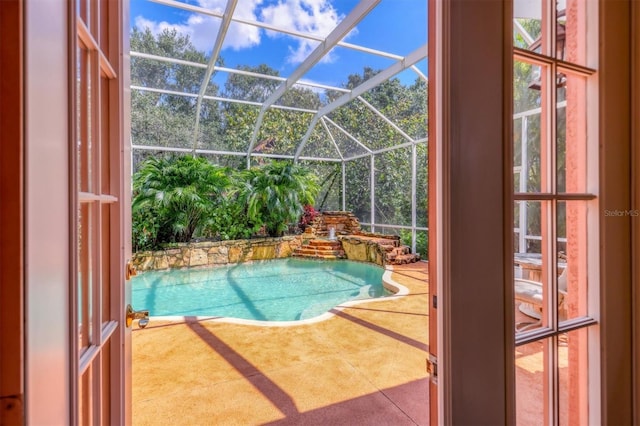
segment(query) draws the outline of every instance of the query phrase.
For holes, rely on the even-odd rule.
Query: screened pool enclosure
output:
[[[247,168],[277,159],[297,162],[313,170],[322,186],[314,207],[318,210],[344,210],[353,212],[367,231],[400,235],[404,243],[425,257],[427,241],[427,84],[426,3],[422,0],[372,0],[332,2],[324,0],[267,1],[243,0],[152,1],[132,1],[131,74],[133,169],[148,156],[192,154],[206,158],[212,163],[237,168]]]

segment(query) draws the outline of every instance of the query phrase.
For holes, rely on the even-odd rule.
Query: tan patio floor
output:
[[[428,424],[428,384],[426,370],[428,324],[427,262],[413,264],[396,266],[391,278],[409,288],[410,295],[397,299],[371,302],[335,311],[334,317],[318,323],[288,327],[270,327],[190,320],[178,323],[164,323],[152,320],[145,330],[133,329],[133,424],[138,425],[401,425]]]

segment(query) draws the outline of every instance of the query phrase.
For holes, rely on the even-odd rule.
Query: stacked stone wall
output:
[[[357,261],[374,263],[381,266],[385,265],[385,251],[376,241],[362,239],[355,236],[341,236],[339,239],[342,244],[342,247],[346,255],[347,259]]]
[[[219,266],[257,260],[265,260],[290,257],[294,250],[302,244],[302,236],[288,236],[280,238],[264,238],[245,240],[188,243],[179,245],[178,247],[155,251],[146,251],[135,253],[131,261],[138,271],[173,269],[191,267],[206,267]]]
[[[358,218],[350,212],[342,211],[325,211],[318,215],[313,221],[311,225],[311,232],[318,236],[325,236],[329,235],[329,229],[334,227],[336,235],[353,235],[361,233],[361,228]]]
[[[341,244],[347,259],[384,265],[390,263],[389,252],[391,247],[400,246],[400,237],[367,232],[361,230],[359,221],[351,212],[332,211],[319,214],[302,235],[288,236],[280,238],[259,238],[244,240],[187,243],[163,250],[138,252],[134,254],[132,262],[138,271],[173,269],[193,267],[211,267],[260,260],[266,260],[291,257],[297,249],[306,247],[314,238],[327,239],[330,227],[335,229],[336,238]]]

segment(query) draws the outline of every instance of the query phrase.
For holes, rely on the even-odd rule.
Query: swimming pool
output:
[[[383,284],[384,269],[375,265],[349,261],[322,261],[292,258],[283,259],[246,263],[206,269],[188,269],[144,272],[133,278],[132,285],[133,305],[142,309],[148,309],[151,316],[177,316],[220,317],[273,322],[306,320],[320,316],[338,305],[393,295]]]

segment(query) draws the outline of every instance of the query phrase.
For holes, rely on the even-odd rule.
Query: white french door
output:
[[[601,210],[598,119],[598,31],[599,5],[597,1],[561,0],[482,2],[447,0],[431,1],[429,27],[436,32],[430,39],[430,107],[430,169],[435,166],[435,190],[430,190],[430,238],[437,237],[429,251],[432,264],[430,282],[438,291],[437,307],[430,320],[437,319],[437,333],[430,332],[430,350],[437,355],[438,406],[432,405],[432,419],[445,424],[569,424],[591,424],[600,421],[599,381],[600,301],[600,236]]]
[[[591,425],[599,416],[595,386],[598,382],[598,307],[599,261],[598,226],[599,215],[597,105],[597,45],[589,38],[587,29],[596,27],[597,3],[573,0],[538,2],[534,8],[517,0],[514,4],[514,65],[513,78],[514,148],[514,240],[519,242],[514,248],[515,282],[516,335],[515,366],[516,422],[521,425],[550,424]]]
[[[126,164],[129,157],[125,149],[129,139],[125,111],[129,110],[125,100],[128,65],[125,61],[124,31],[128,28],[122,2],[103,0],[76,0],[75,5],[75,39],[73,45],[74,64],[72,90],[72,110],[76,144],[72,147],[73,193],[72,199],[75,205],[75,224],[71,231],[75,233],[74,259],[77,273],[71,279],[76,282],[72,289],[73,329],[77,331],[72,341],[76,363],[72,370],[75,407],[74,424],[115,424],[130,423],[130,331],[126,326],[124,305],[131,292],[125,274],[125,260],[130,252],[129,199],[129,170]]]
[[[130,335],[124,324],[125,304],[128,291],[124,277],[125,254],[130,250],[128,153],[128,68],[127,55],[128,2],[104,0],[50,1],[28,0],[23,2],[24,42],[24,60],[15,62],[24,80],[24,170],[25,239],[24,244],[24,388],[25,424],[130,424],[130,372]]]

